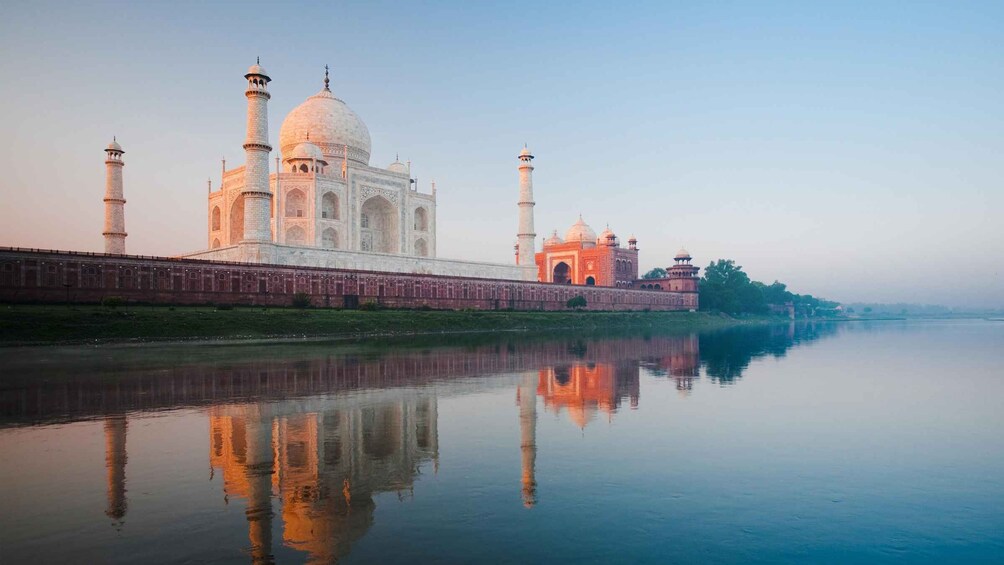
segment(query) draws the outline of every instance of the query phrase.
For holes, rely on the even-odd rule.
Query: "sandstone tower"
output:
[[[517,264],[523,266],[531,266],[535,264],[535,238],[533,209],[535,205],[533,198],[532,173],[534,168],[530,162],[535,158],[525,146],[519,155],[520,197],[518,204],[519,210],[519,227],[517,236],[518,242]]]
[[[122,158],[124,151],[113,137],[113,142],[105,149],[106,155],[106,191],[104,199],[105,207],[105,219],[103,235],[105,239],[105,253],[112,254],[125,254],[125,239],[127,235],[125,231],[124,212],[125,200],[123,194],[123,184],[122,169],[124,165]]]
[[[269,185],[269,154],[272,149],[268,142],[267,105],[270,95],[267,90],[267,83],[271,80],[261,66],[257,63],[250,68],[245,76],[248,82],[246,96],[248,100],[246,141],[243,145],[246,153],[245,182],[241,196],[244,200],[244,221],[243,242],[268,243],[272,242],[271,231],[271,201],[272,195]]]

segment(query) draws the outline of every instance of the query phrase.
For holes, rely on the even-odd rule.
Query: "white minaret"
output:
[[[517,264],[525,266],[531,266],[535,264],[535,238],[533,209],[535,204],[533,200],[532,172],[534,168],[531,163],[534,158],[529,149],[525,147],[519,154],[520,197],[518,203],[519,211],[519,224],[517,237],[518,243]]]
[[[123,182],[122,169],[124,165],[122,158],[124,152],[113,136],[113,142],[105,149],[106,155],[106,190],[104,199],[105,207],[105,218],[103,235],[105,239],[105,253],[112,254],[125,254],[125,239],[127,235],[125,231],[124,210],[125,201],[123,191]]]
[[[244,228],[243,241],[247,242],[262,243],[271,242],[271,202],[272,194],[269,187],[269,154],[272,149],[268,142],[267,105],[270,95],[267,90],[267,83],[271,80],[261,66],[256,63],[248,71],[245,77],[248,81],[246,96],[248,100],[246,141],[243,146],[246,156],[244,187],[242,192],[244,200]]]

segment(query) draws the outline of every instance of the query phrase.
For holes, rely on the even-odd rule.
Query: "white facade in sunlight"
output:
[[[323,89],[292,110],[286,117],[279,132],[279,156],[269,159],[271,151],[267,128],[268,75],[258,63],[246,72],[248,108],[245,164],[231,169],[223,165],[222,181],[215,191],[209,185],[207,249],[182,256],[204,259],[445,275],[486,277],[519,280],[536,280],[536,267],[531,263],[520,266],[437,259],[435,183],[429,192],[420,192],[409,163],[393,162],[385,168],[370,166],[371,140],[366,124],[340,99],[331,92],[326,70]]]

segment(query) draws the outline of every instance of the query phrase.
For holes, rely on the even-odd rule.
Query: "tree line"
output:
[[[826,317],[839,315],[839,303],[818,298],[808,294],[802,295],[788,291],[786,285],[776,280],[769,285],[761,282],[752,280],[734,260],[720,259],[711,263],[705,269],[699,285],[699,301],[701,310],[724,312],[730,314],[766,314],[772,312],[782,312],[790,302],[797,317]]]

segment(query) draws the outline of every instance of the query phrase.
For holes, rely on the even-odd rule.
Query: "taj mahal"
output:
[[[536,280],[537,271],[532,259],[523,264],[507,265],[436,258],[436,185],[428,192],[420,191],[409,164],[396,160],[384,168],[370,164],[371,138],[365,122],[342,100],[332,93],[326,67],[323,88],[291,111],[282,122],[278,142],[279,153],[270,172],[270,145],[267,121],[270,76],[259,63],[246,71],[247,133],[243,146],[246,156],[245,164],[229,169],[224,165],[221,183],[214,190],[210,183],[208,198],[207,249],[181,255],[188,258],[440,275],[489,277],[514,280]],[[528,230],[533,246],[531,166],[526,171],[526,190],[530,204]]]
[[[420,191],[409,164],[396,159],[385,168],[370,164],[371,140],[367,125],[346,103],[331,92],[327,66],[322,89],[292,110],[284,119],[279,134],[279,153],[271,170],[268,125],[269,75],[258,61],[246,72],[247,124],[244,146],[245,164],[228,169],[224,160],[221,181],[214,191],[210,180],[207,201],[207,248],[179,256],[204,260],[512,280],[656,290],[695,291],[697,267],[691,267],[689,252],[680,250],[666,280],[639,280],[637,240],[632,234],[625,249],[609,227],[599,235],[579,217],[562,239],[556,231],[543,240],[540,253],[536,247],[532,173],[534,156],[526,146],[518,155],[519,187],[517,206],[518,216],[514,265],[437,258],[436,190],[433,182],[429,192]],[[125,253],[124,203],[122,183],[123,149],[115,140],[107,149],[106,220],[105,224],[106,252],[116,254]]]
[[[515,258],[510,264],[443,258],[437,254],[437,198],[435,182],[423,191],[412,174],[410,162],[395,161],[383,167],[371,163],[371,138],[366,123],[332,91],[326,67],[322,88],[289,112],[282,122],[276,149],[269,140],[268,113],[270,75],[258,62],[245,72],[246,124],[244,164],[229,169],[224,161],[219,184],[207,183],[205,248],[167,257],[127,254],[125,150],[116,138],[105,148],[104,253],[0,247],[0,300],[15,302],[101,302],[107,298],[153,304],[289,305],[294,297],[305,294],[311,304],[352,309],[369,303],[392,308],[558,310],[574,307],[572,299],[584,299],[589,310],[695,310],[698,306],[698,270],[687,251],[681,248],[660,278],[639,277],[640,240],[631,234],[624,240],[608,226],[598,234],[581,216],[561,235],[555,230],[538,242],[534,219],[533,153],[525,145],[515,157],[519,185],[514,187]],[[498,242],[504,250],[512,240]]]

